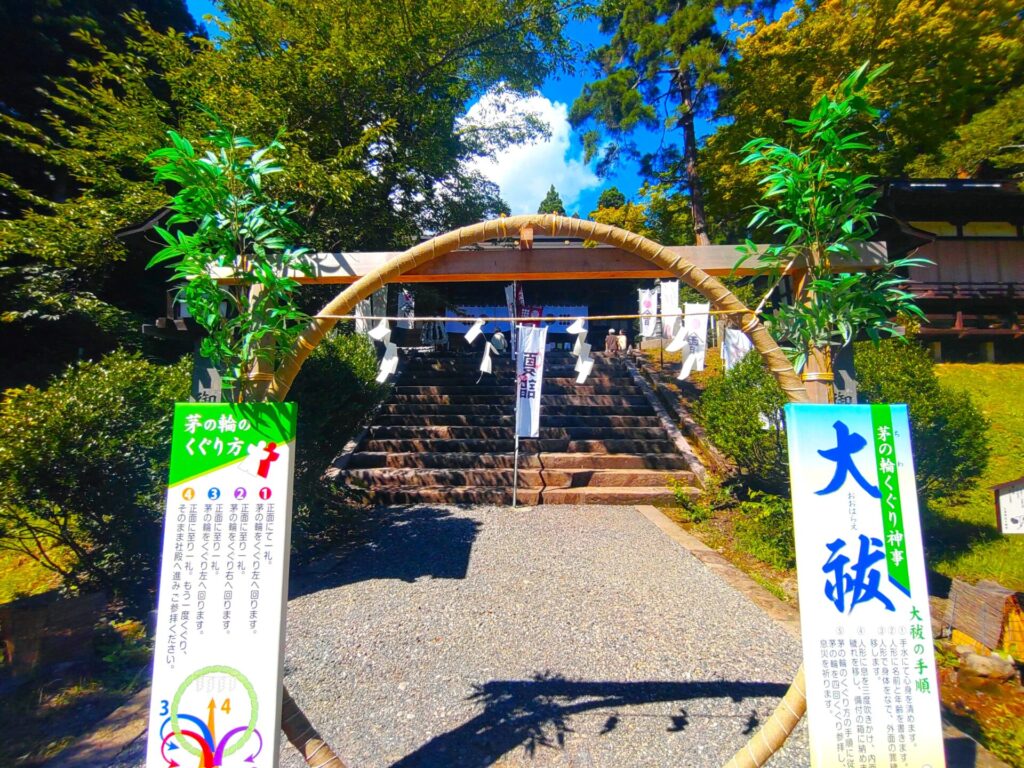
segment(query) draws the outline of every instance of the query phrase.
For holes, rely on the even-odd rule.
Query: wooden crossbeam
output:
[[[478,282],[484,281],[651,278],[673,277],[670,272],[659,269],[640,257],[618,248],[605,246],[585,248],[578,244],[545,245],[538,244],[532,249],[489,247],[456,251],[401,276],[401,283]],[[384,252],[320,253],[313,257],[315,271],[312,276],[292,274],[301,284],[350,284],[399,255],[398,251]],[[706,246],[667,246],[666,250],[684,258],[709,274],[716,276],[728,276],[740,258],[738,247],[730,245]],[[836,272],[872,270],[885,263],[887,256],[885,243],[870,242],[859,247],[860,261],[837,261],[834,265]],[[231,270],[224,267],[213,274],[219,282],[232,283]],[[756,272],[753,258],[735,272],[739,275],[750,275]],[[791,266],[791,271],[802,270],[803,264],[799,259]]]

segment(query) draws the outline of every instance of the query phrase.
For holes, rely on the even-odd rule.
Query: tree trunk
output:
[[[695,122],[692,87],[685,72],[678,72],[677,79],[682,109],[681,123],[683,132],[683,145],[685,166],[690,194],[690,202],[696,246],[709,245],[710,241],[707,234],[707,229],[702,186],[697,171],[697,142],[695,132]]]
[[[288,740],[302,755],[306,763],[313,768],[346,768],[345,764],[338,757],[311,724],[285,688],[283,692],[281,727]]]
[[[801,375],[811,401],[815,403],[834,404],[834,391],[833,352],[831,347],[809,349],[807,362]]]

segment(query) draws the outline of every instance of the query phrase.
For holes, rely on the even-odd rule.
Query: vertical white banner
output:
[[[669,339],[673,338],[681,321],[681,311],[679,301],[679,280],[662,281],[659,286],[661,303],[662,325],[662,337]]]
[[[517,399],[516,418],[516,435],[520,437],[537,437],[539,433],[543,376],[547,327],[521,326],[518,328],[519,348],[517,359],[516,395]]]
[[[402,319],[398,321],[397,327],[408,330],[412,329],[414,325],[413,320],[415,316],[415,296],[409,291],[404,289],[399,292],[398,299],[398,314]]]
[[[848,768],[871,765],[899,768],[942,768],[945,763],[921,530],[906,405],[787,405],[785,409],[795,527],[796,553],[809,723],[812,767],[817,768]]]
[[[691,371],[703,371],[705,366],[705,357],[707,346],[707,335],[710,305],[685,303],[684,310],[683,328],[686,342],[683,348],[683,369],[687,375]]]
[[[658,299],[658,291],[655,289],[638,289],[639,313],[641,316],[641,336],[645,338],[656,336]]]
[[[721,341],[721,354],[725,371],[732,370],[753,348],[752,343],[747,335],[739,329],[724,327],[724,334]]]
[[[371,302],[369,298],[357,302],[354,313],[355,321],[355,332],[358,334],[366,334],[370,331],[371,325],[370,321],[365,318],[372,315]]]

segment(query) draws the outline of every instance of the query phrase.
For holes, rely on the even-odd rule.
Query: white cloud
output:
[[[568,107],[565,103],[551,101],[538,92],[529,97],[487,94],[469,109],[466,116],[466,122],[486,125],[503,118],[496,116],[505,111],[505,116],[528,112],[536,115],[550,127],[550,137],[517,145],[498,151],[493,158],[477,158],[470,165],[500,187],[502,198],[509,204],[513,214],[534,213],[552,184],[559,193],[569,215],[573,213],[581,191],[598,186],[600,181],[594,172],[583,162],[581,149],[576,158],[570,155],[570,126],[568,120]]]

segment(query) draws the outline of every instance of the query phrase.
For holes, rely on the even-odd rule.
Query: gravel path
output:
[[[800,663],[798,642],[630,507],[453,508],[426,506],[380,511],[382,524],[369,543],[338,560],[327,573],[299,584],[289,607],[286,683],[295,699],[351,768],[518,766],[642,767],[721,766],[773,710]],[[800,766],[808,764],[805,726],[801,726],[770,766]],[[303,765],[295,750],[284,744],[281,765],[287,768]]]

